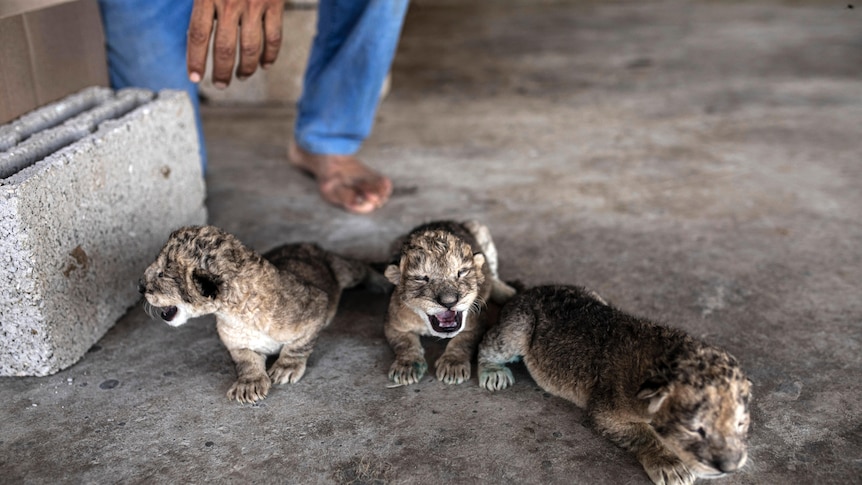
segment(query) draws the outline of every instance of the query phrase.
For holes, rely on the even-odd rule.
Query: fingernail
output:
[[[218,82],[214,82],[214,87],[221,90],[227,88],[227,84],[223,82],[219,81]]]
[[[261,64],[261,68],[265,70],[269,69],[272,65],[271,61],[270,63],[265,63]]]
[[[249,78],[249,76],[245,75],[237,75],[237,79],[241,81],[243,81]]]
[[[201,80],[201,76],[199,73],[195,72],[191,72],[189,75],[191,82],[195,83],[199,83]]]

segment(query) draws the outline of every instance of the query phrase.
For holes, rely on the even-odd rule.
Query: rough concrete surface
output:
[[[361,157],[392,176],[397,190],[389,205],[371,216],[353,216],[322,204],[312,181],[286,165],[284,154],[293,112],[286,109],[213,109],[204,114],[211,162],[208,184],[210,220],[261,250],[290,240],[315,240],[328,248],[367,258],[382,257],[390,239],[417,223],[434,218],[477,218],[489,224],[499,249],[501,276],[531,284],[558,282],[588,284],[621,308],[680,327],[735,354],[756,384],[749,462],[741,472],[711,484],[859,483],[862,472],[862,349],[860,345],[862,250],[862,168],[859,129],[862,124],[862,8],[847,9],[848,2],[704,1],[624,2],[416,1],[412,5],[393,70],[393,88]],[[387,371],[393,356],[382,335],[385,296],[352,290],[332,325],[322,333],[305,376],[298,384],[277,387],[258,405],[241,405],[225,400],[235,373],[208,317],[176,329],[148,319],[140,309],[130,312],[75,366],[49,378],[8,378],[0,381],[0,475],[9,482],[507,483],[648,483],[636,460],[594,432],[579,409],[538,389],[522,367],[515,366],[515,387],[493,395],[478,389],[475,374],[468,384],[449,387],[427,376],[419,385],[388,389]],[[440,343],[427,341],[429,363],[440,353]]]

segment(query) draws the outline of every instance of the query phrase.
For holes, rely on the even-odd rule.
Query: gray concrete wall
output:
[[[292,105],[297,102],[302,92],[304,75],[311,47],[316,31],[318,2],[314,0],[287,0],[283,17],[282,42],[277,61],[267,70],[260,69],[248,79],[241,81],[234,78],[231,83],[229,89],[216,89],[211,80],[212,56],[208,57],[207,72],[200,84],[200,95],[212,104],[219,105]],[[381,90],[381,96],[385,97],[389,91],[391,83],[391,76],[387,76]]]
[[[282,42],[277,61],[267,70],[260,69],[253,75],[244,81],[240,81],[234,78],[229,89],[221,90],[214,87],[211,77],[212,55],[208,59],[207,72],[199,87],[203,97],[216,104],[293,104],[298,100],[301,93],[304,73],[313,39],[316,31],[317,15],[317,2],[312,0],[297,1],[292,0],[287,2],[283,17]]]

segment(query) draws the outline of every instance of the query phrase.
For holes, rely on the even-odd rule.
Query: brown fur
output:
[[[497,278],[496,249],[486,227],[476,222],[459,223],[450,221],[439,221],[420,226],[398,240],[399,248],[397,263],[386,268],[385,276],[396,286],[391,299],[384,326],[385,335],[396,355],[389,373],[390,378],[398,384],[411,384],[419,381],[428,368],[419,336],[428,335],[451,339],[442,356],[435,362],[437,379],[450,384],[460,383],[469,379],[471,360],[485,327],[485,320],[481,308],[490,297],[501,303],[513,295],[515,291]],[[445,329],[436,323],[447,314],[457,314]]]
[[[273,249],[263,256],[245,246],[235,237],[213,226],[182,227],[172,233],[157,258],[144,273],[140,288],[146,299],[149,314],[159,313],[169,325],[178,326],[195,317],[215,313],[219,336],[236,364],[237,380],[227,393],[228,397],[243,402],[254,402],[264,398],[272,385],[298,381],[305,372],[307,361],[319,333],[332,319],[336,311],[342,290],[375,276],[366,265],[343,258],[309,243],[289,244]],[[265,365],[266,355],[280,355],[267,372]]]
[[[730,354],[688,336],[681,331],[657,325],[625,313],[609,305],[588,290],[565,286],[536,287],[518,295],[503,309],[499,325],[488,331],[479,347],[479,385],[492,391],[506,388],[514,382],[511,372],[505,365],[522,357],[532,377],[544,389],[585,408],[599,429],[617,444],[635,453],[651,479],[657,484],[692,484],[697,477],[712,477],[735,471],[746,461],[746,438],[749,420],[750,383]]]

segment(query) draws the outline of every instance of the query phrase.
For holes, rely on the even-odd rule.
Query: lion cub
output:
[[[599,429],[620,446],[634,452],[652,481],[658,484],[692,484],[697,477],[713,478],[735,471],[744,465],[747,457],[746,440],[749,423],[750,381],[745,377],[735,358],[724,351],[691,338],[681,331],[657,325],[617,310],[587,290],[566,286],[545,286],[531,289],[512,299],[502,311],[499,325],[489,330],[479,348],[479,385],[492,391],[506,388],[514,382],[512,372],[504,365],[522,357],[532,377],[544,389],[585,408]]]
[[[390,368],[389,377],[397,384],[418,383],[428,368],[419,336],[425,335],[451,339],[442,356],[435,362],[437,379],[449,384],[461,383],[469,379],[471,360],[478,342],[484,332],[484,319],[480,317],[481,308],[489,297],[502,304],[516,292],[497,278],[497,252],[487,227],[474,221],[459,223],[451,221],[438,221],[419,226],[395,242],[399,247],[397,262],[386,267],[385,277],[395,285],[384,324],[385,335],[395,353],[395,361]]]
[[[374,278],[384,279],[365,265],[336,255],[309,243],[290,244],[277,247],[262,256],[245,246],[234,236],[212,226],[192,226],[178,229],[172,233],[155,261],[146,270],[139,289],[146,299],[145,307],[150,314],[157,314],[172,327],[181,325],[191,318],[215,313],[218,333],[236,365],[237,379],[226,395],[241,402],[254,402],[265,398],[272,384],[295,383],[302,377],[318,334],[332,319],[336,311],[342,290]],[[265,365],[266,355],[280,355],[267,372]]]

